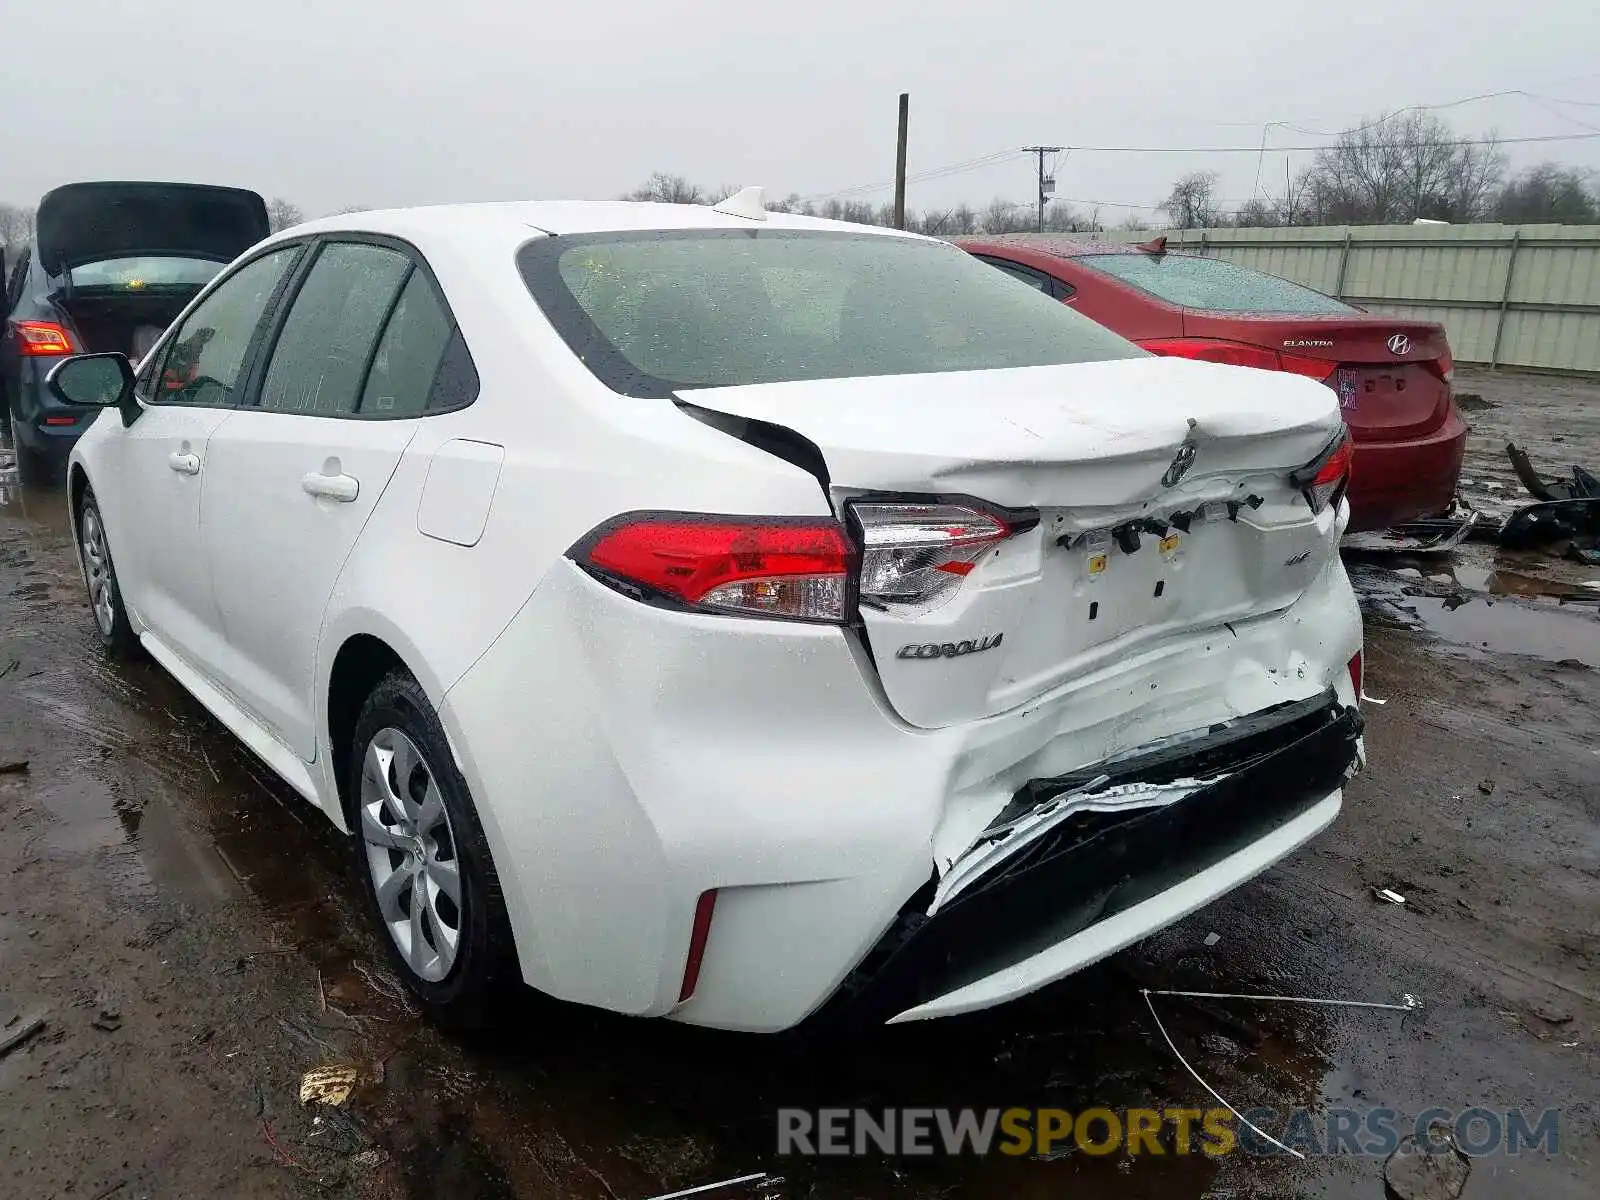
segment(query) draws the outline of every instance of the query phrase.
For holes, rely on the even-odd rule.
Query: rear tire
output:
[[[97,631],[104,649],[113,657],[121,659],[135,658],[143,652],[138,637],[131,626],[121,594],[103,522],[94,493],[86,488],[80,501],[77,525],[78,548]]]
[[[490,1023],[520,975],[499,881],[483,830],[465,782],[458,771],[436,712],[418,683],[403,671],[388,674],[369,695],[356,722],[347,779],[354,852],[370,910],[394,969],[411,992],[441,1025],[470,1031]]]

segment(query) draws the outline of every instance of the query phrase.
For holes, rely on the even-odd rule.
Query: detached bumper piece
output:
[[[1328,692],[1321,696],[1267,709],[1175,745],[1053,778],[1030,781],[996,819],[994,829],[1065,792],[1135,783],[1166,783],[1182,779],[1215,779],[1173,803],[1129,812],[1075,814],[953,896],[931,917],[926,914],[937,883],[932,879],[910,899],[888,931],[817,1017],[871,1025],[1025,960],[1091,926],[1157,895],[1276,830],[1338,789],[1356,768],[1362,718]]]

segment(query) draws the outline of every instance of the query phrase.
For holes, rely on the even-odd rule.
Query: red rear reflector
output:
[[[1348,669],[1358,704],[1363,696],[1363,663],[1362,652],[1358,651],[1350,660],[1348,664]]]
[[[24,356],[55,356],[70,355],[75,352],[71,336],[62,325],[53,322],[33,321],[16,321],[11,323],[19,353]]]
[[[683,604],[720,612],[810,620],[842,621],[851,550],[837,521],[807,518],[752,518],[648,513],[623,516],[599,528],[574,550],[574,558],[609,577],[639,586]]]
[[[44,424],[50,426],[64,426],[76,424],[78,419],[76,416],[66,415],[60,416],[47,416],[44,420]]]
[[[689,999],[695,991],[702,965],[712,920],[717,892],[713,889],[701,894],[697,902],[693,919],[690,944],[678,1000],[681,1003]]]

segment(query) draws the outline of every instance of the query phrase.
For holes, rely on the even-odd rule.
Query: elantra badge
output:
[[[1410,338],[1402,333],[1395,333],[1387,341],[1387,347],[1391,353],[1398,357],[1403,357],[1410,352],[1412,345]]]

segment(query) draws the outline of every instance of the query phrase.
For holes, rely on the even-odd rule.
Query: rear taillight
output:
[[[571,557],[598,578],[634,598],[722,614],[837,623],[853,617],[852,592],[862,605],[910,617],[930,612],[952,598],[986,552],[1016,533],[1037,523],[1037,515],[1027,512],[992,512],[976,506],[857,500],[848,509],[861,545],[853,547],[838,521],[808,518],[718,516],[683,513],[632,513],[607,521],[572,548]]]
[[[1195,338],[1150,339],[1139,343],[1144,349],[1159,355],[1180,357],[1212,362],[1299,374],[1321,381],[1327,379],[1338,365],[1331,361],[1284,354],[1265,347],[1221,340]]]
[[[1291,475],[1291,482],[1303,491],[1313,511],[1319,513],[1329,507],[1337,505],[1348,485],[1353,463],[1353,445],[1347,427],[1342,429],[1317,458]]]
[[[860,529],[861,549],[859,603],[905,616],[920,616],[946,603],[960,590],[963,581],[986,553],[1023,528],[1034,523],[1035,518],[1010,519],[966,505],[856,501],[849,508]]]
[[[63,326],[55,322],[33,321],[12,321],[11,325],[18,352],[24,356],[60,356],[73,354],[75,350],[71,336]]]
[[[1453,377],[1453,360],[1449,352],[1445,350],[1438,359],[1424,361],[1421,365],[1446,383],[1451,382]]]
[[[712,612],[836,623],[845,619],[850,548],[837,521],[805,518],[747,518],[675,513],[627,514],[604,524],[573,549],[573,558],[608,582],[643,599],[657,599]]]

